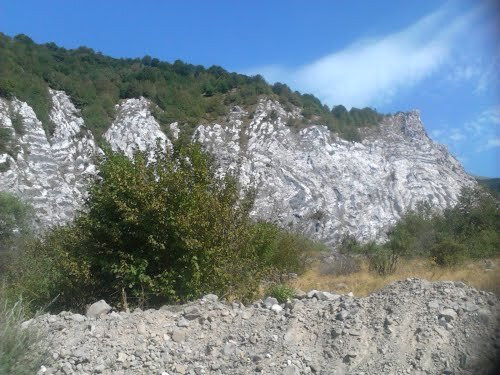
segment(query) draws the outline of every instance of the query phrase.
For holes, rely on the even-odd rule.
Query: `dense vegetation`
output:
[[[32,311],[47,306],[51,309],[82,309],[86,304],[102,298],[116,305],[158,305],[163,303],[189,300],[210,292],[226,297],[248,299],[255,295],[262,280],[276,274],[302,271],[306,262],[304,257],[318,249],[317,245],[299,235],[283,231],[272,223],[252,221],[249,214],[253,206],[253,194],[250,190],[241,197],[239,188],[233,176],[218,177],[213,160],[196,145],[178,145],[170,152],[157,151],[153,161],[148,162],[146,154],[138,152],[132,160],[120,153],[107,153],[100,164],[99,177],[91,186],[85,208],[73,223],[52,230],[41,239],[25,240],[10,259],[6,278],[13,295],[22,294],[31,304]]]
[[[217,66],[208,68],[198,65],[187,64],[177,60],[173,64],[146,56],[141,59],[116,59],[84,47],[72,50],[59,47],[53,43],[38,45],[25,35],[18,35],[12,38],[0,33],[0,97],[15,96],[31,105],[49,133],[54,131],[49,119],[50,101],[47,91],[48,87],[67,92],[77,107],[81,109],[83,118],[98,139],[109,125],[114,115],[114,106],[120,99],[144,96],[157,105],[155,114],[162,125],[178,120],[187,132],[200,122],[215,120],[226,114],[230,105],[253,106],[263,94],[279,100],[286,108],[292,106],[300,107],[306,122],[320,122],[349,139],[359,139],[357,127],[376,125],[383,116],[371,108],[346,110],[344,106],[336,106],[331,110],[312,95],[293,92],[288,86],[278,83],[271,86],[259,75],[251,77],[235,73],[230,73]]]
[[[461,263],[467,259],[478,259],[498,256],[500,252],[500,211],[498,201],[488,192],[481,188],[464,188],[457,204],[441,213],[434,212],[431,205],[427,203],[421,203],[416,209],[405,214],[400,220],[388,233],[388,240],[382,244],[373,243],[361,244],[351,238],[346,238],[341,245],[341,251],[362,254],[366,256],[372,269],[381,274],[388,274],[394,272],[401,257],[429,257],[439,266],[453,266]]]
[[[495,195],[500,198],[500,178],[476,178],[479,184],[488,189]]]

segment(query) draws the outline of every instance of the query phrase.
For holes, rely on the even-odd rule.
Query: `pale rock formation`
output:
[[[362,240],[381,239],[385,230],[418,201],[429,200],[436,209],[442,209],[455,203],[462,187],[473,186],[475,182],[446,148],[433,142],[425,132],[418,111],[387,116],[378,127],[364,130],[362,143],[345,141],[320,124],[296,130],[288,126],[289,119],[301,119],[300,110],[296,108],[287,112],[274,100],[261,100],[252,114],[236,105],[221,124],[202,124],[196,129],[193,138],[215,155],[221,166],[221,174],[230,171],[236,174],[244,187],[256,187],[258,191],[253,216],[272,220],[296,228],[327,242],[335,242],[344,234],[351,234]],[[46,135],[40,122],[28,105],[15,99],[11,101],[0,99],[0,126],[13,129],[18,151],[15,155],[0,154],[0,163],[8,163],[8,169],[0,173],[0,189],[19,193],[33,204],[42,227],[72,219],[76,208],[80,207],[88,177],[95,174],[94,157],[101,152],[96,146],[92,135],[87,131],[79,114],[65,93],[51,90],[53,106],[50,117],[55,126],[53,137]],[[145,98],[123,100],[116,107],[116,117],[103,136],[113,150],[120,150],[131,156],[134,150],[151,151],[158,144],[163,148],[170,147],[171,142],[151,113],[150,104]],[[15,134],[11,118],[20,115],[26,131],[24,135]],[[178,137],[179,125],[174,123],[169,126],[169,135]]]

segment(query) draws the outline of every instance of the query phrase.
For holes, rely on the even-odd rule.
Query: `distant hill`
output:
[[[493,191],[498,195],[500,195],[500,178],[492,178],[476,177],[476,180],[483,186]]]
[[[86,125],[98,139],[106,131],[114,117],[115,106],[121,99],[145,97],[157,106],[154,114],[164,129],[169,123],[178,122],[182,130],[193,130],[198,124],[217,121],[228,114],[229,110],[236,105],[246,108],[256,105],[262,96],[277,100],[286,110],[299,107],[303,120],[300,126],[322,123],[348,140],[359,140],[358,128],[377,125],[383,116],[370,108],[346,110],[342,105],[329,108],[312,95],[292,91],[288,86],[280,83],[269,85],[261,75],[251,76],[228,72],[217,65],[207,68],[200,65],[191,65],[178,60],[173,63],[164,62],[152,57],[115,59],[85,46],[73,50],[60,47],[53,43],[37,44],[23,33],[12,38],[0,33],[0,96],[8,99],[14,96],[30,105],[44,125],[45,133],[52,134],[54,125],[49,118],[51,103],[47,88],[65,91],[81,113]]]

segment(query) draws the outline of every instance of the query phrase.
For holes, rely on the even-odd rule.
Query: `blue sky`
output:
[[[260,73],[270,82],[281,81],[300,91],[313,93],[329,105],[371,106],[385,113],[418,108],[429,134],[437,141],[445,144],[463,163],[470,173],[483,176],[500,176],[500,40],[499,7],[492,1],[301,1],[237,1],[126,1],[59,0],[45,1],[0,0],[0,31],[10,35],[25,33],[40,43],[52,41],[67,48],[85,45],[115,57],[140,57],[147,54],[168,61],[178,59],[195,64],[220,65],[229,70],[252,74]]]

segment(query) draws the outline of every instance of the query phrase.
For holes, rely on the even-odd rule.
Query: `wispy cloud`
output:
[[[474,94],[481,94],[485,92],[485,90],[491,87],[497,88],[500,81],[500,56],[495,56],[490,63],[486,63],[480,60],[473,62],[470,61],[461,63],[456,63],[450,70],[445,79],[450,83],[456,85],[460,85],[464,83],[468,83],[472,84]]]
[[[254,68],[249,72],[260,73],[271,82],[279,81],[287,83],[303,92],[311,92],[329,105],[342,103],[347,106],[374,106],[388,102],[400,91],[414,86],[435,72],[444,64],[449,61],[453,49],[479,11],[479,7],[463,15],[456,16],[448,6],[444,6],[405,29],[395,33],[371,39],[358,40],[345,48],[301,66],[293,68],[277,65]],[[476,75],[475,71],[457,71],[457,75],[466,76]]]
[[[500,105],[496,105],[483,110],[474,120],[467,122],[460,128],[456,127],[452,128],[447,127],[431,130],[431,136],[435,139],[448,145],[456,149],[469,150],[473,152],[481,152],[490,150],[495,148],[500,147]]]

